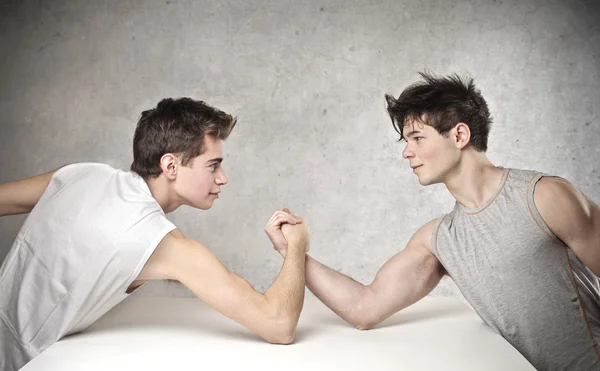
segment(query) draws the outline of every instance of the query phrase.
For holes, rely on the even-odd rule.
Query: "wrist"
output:
[[[306,253],[306,244],[296,243],[290,243],[286,251],[287,254],[301,255],[305,255]]]
[[[285,243],[280,243],[274,244],[274,248],[278,251],[284,251],[288,249],[289,245],[287,242]]]
[[[284,257],[285,257],[288,248],[288,244],[274,244],[274,248],[278,253]]]
[[[289,250],[306,251],[307,249],[308,244],[308,240],[300,238],[295,238],[297,239],[289,239],[287,249]]]

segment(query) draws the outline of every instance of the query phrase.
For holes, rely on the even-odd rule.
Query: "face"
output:
[[[204,153],[192,159],[186,166],[178,165],[176,180],[174,186],[177,194],[182,200],[183,204],[196,208],[206,210],[212,207],[213,203],[218,197],[222,186],[226,184],[228,180],[221,165],[223,159],[222,150],[222,141],[209,136],[205,136],[204,141]]]
[[[460,158],[461,152],[454,142],[453,128],[447,137],[440,134],[432,127],[420,122],[412,122],[406,124],[403,129],[404,136],[406,140],[406,146],[403,152],[403,157],[409,160],[410,167],[417,176],[421,185],[429,185],[444,182],[447,177],[457,166]]]

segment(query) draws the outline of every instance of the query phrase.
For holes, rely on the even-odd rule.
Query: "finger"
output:
[[[275,218],[279,215],[280,215],[281,211],[279,210],[275,210],[268,222],[265,225],[265,229],[266,229],[271,225],[274,223]]]
[[[278,216],[275,220],[274,225],[281,225],[287,223],[293,225],[297,224],[296,220],[290,216],[288,215],[286,216]]]
[[[275,217],[276,217],[276,213],[273,213],[272,215],[265,225],[265,228],[272,223]]]
[[[291,218],[297,222],[298,222],[297,218],[295,218],[290,214],[283,211],[281,211],[277,213],[277,217]]]
[[[279,226],[280,225],[285,224],[296,225],[297,223],[297,221],[293,218],[290,216],[285,216],[287,217],[282,217],[278,219]]]
[[[301,218],[296,215],[291,211],[290,212],[289,208],[285,208],[284,207],[283,212],[287,213],[287,214],[292,216],[296,221],[300,223],[301,222]]]

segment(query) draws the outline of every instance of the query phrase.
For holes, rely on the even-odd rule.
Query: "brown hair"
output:
[[[135,131],[133,143],[133,161],[130,169],[144,178],[159,176],[162,172],[160,165],[160,159],[164,154],[169,153],[177,154],[182,156],[182,165],[186,166],[192,159],[204,152],[204,137],[208,135],[223,140],[227,138],[233,129],[237,121],[234,117],[208,105],[204,102],[186,98],[173,99],[167,98],[160,101],[156,107],[142,112]]]
[[[388,106],[388,111],[395,130],[400,134],[400,140],[405,139],[403,133],[404,125],[413,121],[422,122],[434,128],[438,133],[445,135],[461,121],[470,127],[471,135],[470,144],[478,151],[486,152],[489,133],[492,121],[487,104],[480,92],[475,86],[472,78],[464,79],[455,74],[445,77],[437,77],[424,72],[419,72],[424,81],[412,84],[403,91],[397,100],[390,95],[385,96]]]

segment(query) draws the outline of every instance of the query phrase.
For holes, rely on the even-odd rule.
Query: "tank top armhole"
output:
[[[551,241],[561,247],[567,247],[550,229],[544,221],[535,204],[534,197],[535,186],[540,179],[544,177],[550,177],[551,175],[544,174],[542,173],[538,173],[530,180],[527,191],[527,203],[528,209],[532,218],[537,225]]]
[[[441,257],[441,255],[438,248],[438,239],[439,229],[441,226],[443,222],[448,215],[449,214],[446,214],[438,218],[434,225],[431,238],[431,250],[432,252],[437,258],[444,268],[444,269],[449,276],[450,276],[450,274],[443,261]]]
[[[120,293],[121,295],[130,296],[135,290],[131,292],[127,293],[127,290],[136,279],[139,275],[147,262],[158,246],[168,233],[178,228],[165,217],[163,220],[163,226],[159,230],[159,231],[153,238],[141,256],[140,256],[135,268],[127,278],[125,285],[121,288]]]

